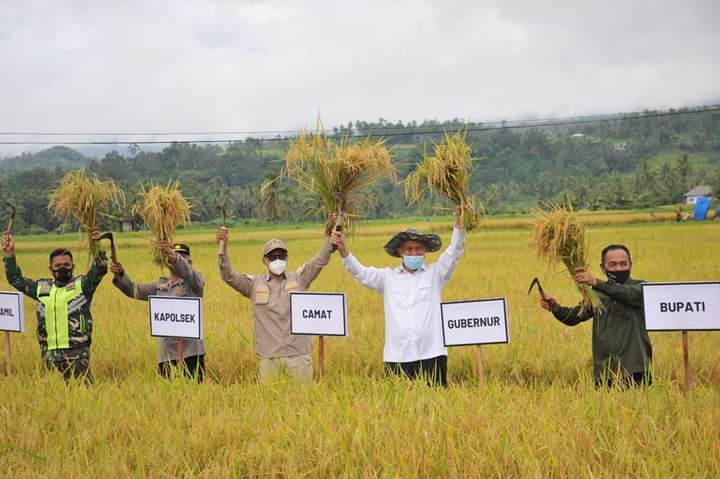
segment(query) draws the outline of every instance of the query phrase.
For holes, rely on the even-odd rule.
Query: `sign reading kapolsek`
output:
[[[319,293],[299,292],[290,294],[291,326],[291,334],[298,335],[347,336],[345,293]]]
[[[0,292],[0,331],[17,332],[24,332],[24,310],[23,295],[18,292]]]
[[[446,347],[455,346],[506,343],[510,342],[509,337],[506,302],[504,298],[495,298],[470,301],[462,301],[441,303],[441,311],[444,343]]]
[[[195,297],[181,297],[149,296],[149,308],[151,332],[151,336],[184,338],[203,339],[202,316],[202,299]]]
[[[689,282],[687,283],[647,283],[642,285],[646,329],[652,331],[720,330],[720,282]]]

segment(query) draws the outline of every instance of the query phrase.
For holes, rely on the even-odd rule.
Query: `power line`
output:
[[[228,143],[240,141],[252,138],[264,142],[286,142],[289,137],[299,135],[303,130],[255,130],[257,131],[175,132],[128,133],[115,133],[99,132],[95,133],[67,132],[0,132],[0,136],[149,136],[218,135],[241,136],[245,138],[205,138],[158,140],[98,140],[76,141],[0,141],[0,145],[130,145],[153,144],[195,144]],[[529,120],[500,121],[485,123],[478,123],[474,126],[466,128],[468,132],[479,132],[503,130],[553,127],[601,123],[632,120],[639,120],[720,111],[720,104],[686,109],[585,116],[561,118]],[[365,133],[354,133],[348,136],[354,138],[380,137],[385,138],[433,135],[443,134],[450,125],[432,125],[428,127],[394,127],[371,129]],[[269,138],[253,136],[274,133],[276,137]],[[336,130],[324,130],[324,134],[334,134]]]

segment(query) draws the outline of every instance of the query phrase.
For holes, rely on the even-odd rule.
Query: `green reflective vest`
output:
[[[70,348],[71,326],[70,315],[79,311],[88,302],[82,290],[82,276],[64,286],[60,287],[44,282],[38,282],[37,296],[39,304],[45,319],[45,326],[47,333],[47,346],[48,350],[66,349]],[[80,328],[85,329],[85,319],[80,312]]]

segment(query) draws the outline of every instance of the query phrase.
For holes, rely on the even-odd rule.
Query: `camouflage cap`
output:
[[[263,258],[272,251],[276,249],[281,249],[287,252],[287,248],[285,244],[282,240],[278,239],[272,239],[267,241],[264,245],[263,250]]]
[[[435,252],[439,250],[442,244],[441,239],[438,234],[429,233],[425,234],[414,228],[408,228],[398,233],[389,240],[384,247],[385,251],[393,257],[401,257],[396,250],[406,241],[411,240],[420,242],[425,245],[427,252]]]

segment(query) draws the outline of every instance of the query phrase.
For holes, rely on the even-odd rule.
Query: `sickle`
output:
[[[528,290],[528,294],[530,294],[534,287],[537,286],[537,288],[542,298],[545,299],[546,297],[545,293],[538,278],[536,276],[532,281]]]
[[[3,204],[9,209],[11,210],[11,217],[5,232],[8,233],[12,234],[13,233],[14,225],[14,221],[16,213],[16,207],[12,204],[7,201],[3,200]]]

